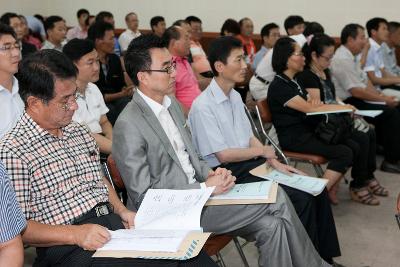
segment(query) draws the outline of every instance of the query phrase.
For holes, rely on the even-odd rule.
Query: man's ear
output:
[[[35,114],[39,114],[40,113],[42,109],[43,101],[40,99],[34,96],[28,96],[27,101],[27,108],[29,108],[29,110]]]
[[[226,66],[220,61],[216,61],[214,64],[215,70],[219,73],[220,73],[224,70],[224,66]]]
[[[148,81],[148,76],[146,72],[138,72],[137,74],[137,78],[139,82],[139,84],[142,84],[146,85]]]

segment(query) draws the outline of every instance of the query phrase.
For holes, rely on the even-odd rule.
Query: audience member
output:
[[[264,180],[249,173],[253,168],[265,163],[284,173],[294,173],[305,174],[292,167],[281,163],[276,158],[275,152],[272,147],[263,145],[253,134],[250,122],[246,114],[244,105],[240,98],[240,94],[233,89],[234,84],[243,81],[247,66],[244,60],[244,54],[241,42],[233,37],[221,37],[210,44],[209,55],[210,62],[216,76],[208,87],[194,102],[189,114],[189,125],[191,130],[193,143],[196,149],[211,168],[223,167],[231,171],[233,175],[237,178],[236,183],[246,183]],[[332,213],[326,190],[316,198],[309,194],[287,186],[281,185],[292,202],[299,217],[321,257],[331,263],[333,258],[341,255]],[[323,225],[327,228],[318,230],[317,225]]]
[[[6,171],[0,160],[0,199],[1,203],[0,210],[0,252],[0,266],[15,267],[22,267],[24,262],[24,249],[21,237],[21,234],[24,230],[26,226],[26,220],[16,199],[14,190],[10,182]]]
[[[41,48],[42,50],[45,49],[53,49],[57,50],[61,52],[63,47],[65,44],[66,30],[67,30],[66,26],[65,21],[62,17],[58,16],[50,16],[45,20],[44,25],[47,34],[47,38],[43,44]]]
[[[129,12],[125,17],[125,21],[127,26],[127,29],[120,35],[118,40],[121,48],[122,53],[126,51],[131,41],[141,35],[140,31],[138,29],[139,24],[139,20],[137,14],[133,12]]]
[[[38,38],[42,41],[46,40],[46,31],[44,27],[44,24],[42,20],[40,20],[34,16],[25,16],[26,19],[28,27],[32,32],[33,35]]]
[[[87,33],[89,25],[88,22],[88,18],[90,14],[88,10],[86,9],[79,9],[77,12],[78,25],[75,26],[71,28],[67,31],[66,38],[68,41],[74,39],[74,38],[83,39],[87,38]]]
[[[100,152],[107,154],[111,154],[112,138],[112,127],[107,118],[106,114],[109,110],[105,104],[103,97],[98,87],[92,82],[96,82],[99,78],[99,66],[98,55],[93,43],[89,40],[73,39],[63,47],[63,53],[67,55],[67,57],[73,61],[78,70],[78,73],[76,81],[77,87],[77,94],[76,101],[78,105],[78,109],[74,113],[72,120],[77,122],[87,127],[91,134],[95,139],[98,146],[99,146]]]
[[[23,57],[27,55],[36,51],[37,51],[36,47],[32,44],[25,42],[24,37],[24,27],[22,22],[19,16],[15,13],[6,13],[1,16],[0,21],[0,22],[12,27],[16,35],[17,40],[20,45],[20,50],[22,58]]]
[[[240,35],[236,36],[242,43],[243,45],[244,53],[245,51],[246,64],[252,64],[253,62],[256,51],[256,48],[253,40],[252,37],[254,29],[253,23],[251,19],[249,18],[244,18],[239,21],[240,31]]]
[[[376,137],[374,129],[369,127],[367,122],[360,118],[354,118],[354,125],[353,130],[347,139],[342,143],[352,149],[353,155],[353,161],[351,175],[353,179],[350,183],[350,188],[351,198],[356,201],[369,205],[379,205],[379,200],[372,195],[384,196],[388,196],[388,191],[380,185],[374,175],[376,168]],[[297,82],[307,91],[309,98],[314,104],[319,105],[323,103],[328,104],[337,104],[343,102],[336,97],[335,88],[331,80],[328,68],[333,57],[335,46],[335,40],[324,34],[315,34],[307,45],[303,47],[306,63],[304,71],[297,75]],[[325,120],[325,115],[320,119]],[[343,116],[351,116],[347,114]]]
[[[284,27],[286,32],[289,36],[303,34],[303,33],[305,29],[305,23],[304,19],[300,16],[296,15],[291,15],[286,18],[284,22]]]
[[[399,140],[400,132],[400,114],[397,108],[399,103],[395,97],[384,95],[376,89],[363,71],[356,57],[363,49],[367,41],[363,26],[356,24],[348,24],[343,29],[341,33],[341,41],[342,45],[337,49],[331,63],[332,79],[336,89],[336,95],[346,103],[350,104],[361,110],[381,110],[384,112],[374,118],[364,118],[370,123],[374,124],[377,135],[377,140],[384,148],[384,160],[381,166],[381,170],[396,173],[400,173],[400,144]],[[379,102],[385,102],[385,105],[379,104]],[[370,103],[370,101],[375,102],[377,103]]]
[[[93,24],[88,31],[88,37],[95,45],[96,51],[97,51],[100,63],[100,69],[99,80],[95,83],[102,93],[106,104],[109,109],[107,116],[112,125],[114,124],[118,116],[125,106],[130,100],[133,93],[133,87],[127,87],[125,83],[123,70],[120,59],[114,52],[114,27],[109,23],[100,21]]]
[[[21,116],[24,110],[24,104],[20,97],[18,81],[14,76],[18,71],[18,64],[20,60],[20,46],[16,38],[16,34],[10,26],[0,23],[0,104],[0,112],[1,116],[0,125],[0,139],[11,129],[13,128]]]
[[[221,27],[220,34],[222,36],[236,36],[240,34],[240,26],[238,22],[235,20],[230,18],[226,20],[225,21]]]
[[[372,18],[367,23],[367,30],[369,38],[370,47],[368,53],[367,59],[364,68],[367,74],[369,79],[372,83],[378,90],[382,89],[382,91],[385,95],[389,95],[394,96],[400,101],[400,76],[395,76],[391,74],[385,69],[383,59],[382,49],[381,47],[382,43],[388,40],[389,33],[388,28],[388,24],[386,20],[382,18]]]
[[[153,33],[159,37],[162,37],[166,29],[166,23],[164,17],[160,16],[155,16],[151,18],[150,23],[151,29]]]
[[[25,58],[19,71],[21,83],[21,95],[27,107],[26,112],[16,126],[0,143],[0,157],[11,178],[16,193],[16,197],[28,222],[26,230],[22,234],[24,243],[37,246],[34,266],[169,266],[215,266],[207,255],[202,254],[197,258],[182,263],[165,260],[123,259],[107,258],[92,258],[93,252],[110,240],[110,230],[130,228],[134,225],[135,212],[128,210],[122,203],[107,179],[102,176],[97,145],[85,127],[71,121],[74,111],[78,108],[75,99],[76,87],[75,78],[77,70],[71,61],[63,54],[54,50],[44,50]]]
[[[382,58],[383,60],[385,70],[394,76],[400,76],[400,67],[397,61],[396,57],[396,53],[395,49],[400,46],[400,23],[398,22],[393,22],[393,21],[388,23],[389,36],[387,40],[381,45]]]
[[[186,56],[190,53],[190,40],[189,33],[182,28],[178,26],[170,26],[165,32],[163,38],[173,58],[173,60],[176,65],[175,90],[175,95],[178,101],[182,104],[185,114],[187,114],[191,106],[194,99],[201,93],[198,82],[190,64],[188,61]]]
[[[269,49],[272,49],[276,42],[280,37],[280,32],[279,27],[277,24],[273,23],[269,23],[269,24],[264,25],[261,31],[262,45],[260,49],[256,54],[253,61],[252,68],[255,70],[260,61],[261,61]]]
[[[220,194],[229,190],[234,184],[235,178],[231,176],[228,170],[220,168],[213,171],[198,156],[190,140],[190,134],[186,124],[184,115],[174,97],[168,97],[174,90],[175,71],[172,56],[157,37],[153,35],[139,37],[132,41],[125,58],[127,71],[134,83],[139,89],[118,120],[114,128],[113,153],[118,168],[122,176],[128,192],[128,208],[138,209],[146,191],[151,188],[183,189],[216,186],[213,194]],[[228,233],[242,236],[248,240],[255,240],[260,253],[259,266],[328,266],[318,255],[308,237],[285,193],[279,187],[275,204],[257,205],[241,205],[213,206],[205,207],[202,214],[201,225],[205,231],[210,231],[216,234]]]
[[[95,18],[95,22],[105,22],[110,23],[113,27],[114,29],[115,25],[115,21],[112,13],[107,11],[102,11],[98,13]],[[121,50],[117,37],[114,37],[114,53],[119,56],[121,55]]]
[[[19,15],[21,21],[21,25],[23,34],[23,40],[27,43],[33,44],[36,48],[36,50],[40,50],[42,44],[40,40],[31,34],[30,30],[28,27],[26,18],[22,15]]]
[[[325,31],[323,27],[320,23],[313,21],[315,22],[311,22],[305,23],[305,28],[303,33],[306,38],[312,35],[318,34],[322,34],[326,32]]]

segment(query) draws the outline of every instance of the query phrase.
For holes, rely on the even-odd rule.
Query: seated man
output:
[[[304,19],[300,16],[296,15],[291,15],[286,18],[284,22],[284,27],[286,32],[288,36],[295,35],[303,34],[303,33],[305,29],[305,23]]]
[[[95,20],[96,24],[98,22],[105,22],[111,24],[113,27],[114,30],[115,26],[115,21],[112,13],[108,11],[101,11],[96,15]],[[114,36],[113,38],[114,44],[114,53],[119,56],[121,56],[121,48],[118,41],[117,37]]]
[[[132,209],[138,209],[147,190],[151,188],[182,189],[216,186],[214,194],[220,194],[229,190],[234,184],[235,178],[225,169],[211,170],[204,161],[199,158],[191,142],[190,135],[184,116],[175,98],[167,96],[174,91],[174,81],[176,74],[173,62],[173,58],[160,39],[153,35],[139,37],[132,41],[126,55],[126,65],[127,71],[133,82],[138,88],[132,100],[121,114],[115,125],[112,151],[118,168],[124,181],[128,194],[128,207]],[[279,187],[275,204],[213,206],[205,207],[202,214],[201,225],[205,231],[210,231],[220,235],[225,233],[243,237],[250,241],[255,241],[260,253],[259,266],[308,266],[329,266],[319,256],[307,235],[285,193]]]
[[[0,104],[0,112],[1,116],[0,123],[0,139],[10,130],[13,128],[23,113],[24,109],[24,104],[20,96],[18,81],[14,76],[18,71],[18,64],[21,58],[19,49],[20,47],[15,33],[11,27],[0,23]]]
[[[387,71],[384,66],[382,52],[382,43],[388,40],[389,33],[388,30],[388,24],[386,20],[382,18],[374,18],[370,20],[366,23],[370,46],[368,53],[365,65],[364,70],[367,74],[369,79],[377,90],[382,90],[382,93],[386,95],[394,96],[400,101],[400,76],[393,75]]]
[[[164,17],[160,16],[155,16],[151,18],[150,23],[151,29],[153,33],[154,34],[159,37],[162,37],[166,29],[166,23]]]
[[[396,76],[400,76],[400,67],[397,61],[396,54],[396,48],[400,47],[400,23],[392,21],[388,23],[389,36],[388,38],[381,46],[382,57],[384,65],[385,70],[391,74],[392,75]]]
[[[171,26],[164,32],[163,38],[168,47],[169,51],[173,57],[173,60],[176,64],[175,94],[177,100],[181,103],[186,115],[189,110],[191,106],[194,99],[201,93],[198,81],[187,58],[190,52],[190,36],[188,32],[183,28],[179,26]]]
[[[125,22],[127,26],[127,29],[119,36],[118,41],[120,45],[121,49],[121,52],[124,53],[127,49],[131,41],[141,35],[140,31],[138,30],[139,22],[137,14],[133,12],[129,12],[125,17]]]
[[[77,81],[77,100],[78,108],[74,114],[72,120],[77,122],[87,127],[95,139],[98,146],[99,146],[100,152],[107,154],[111,154],[112,140],[112,127],[106,116],[108,109],[105,104],[103,97],[99,89],[93,82],[97,81],[99,77],[99,68],[98,55],[91,40],[73,39],[66,44],[63,49],[64,54],[73,61],[78,70]]]
[[[20,51],[21,53],[21,57],[23,57],[27,55],[37,51],[36,47],[32,44],[29,43],[24,40],[24,26],[22,21],[20,17],[15,13],[8,13],[10,12],[3,14],[0,19],[0,22],[12,27],[15,32],[17,40],[19,43],[21,47]]]
[[[189,115],[189,123],[195,148],[207,162],[211,168],[224,167],[231,171],[237,179],[237,183],[245,183],[263,180],[250,174],[250,170],[266,162],[272,167],[284,173],[296,173],[303,174],[299,170],[279,162],[272,147],[263,145],[253,134],[250,122],[245,112],[245,107],[238,92],[234,89],[234,84],[243,81],[247,69],[241,42],[231,37],[221,37],[211,43],[209,49],[209,60],[214,72],[215,77],[210,84],[194,102]],[[291,200],[302,222],[315,246],[325,260],[332,263],[334,257],[341,256],[335,226],[327,192],[323,191],[320,195],[316,197],[296,189],[287,186],[281,185]],[[317,225],[325,225],[323,230]]]
[[[63,47],[64,46],[66,42],[65,41],[67,28],[65,22],[65,21],[62,17],[58,16],[50,16],[45,20],[44,25],[46,31],[47,37],[41,48],[42,50],[45,49],[53,49],[57,50],[61,52]]]
[[[261,36],[263,43],[260,49],[256,54],[254,58],[254,61],[252,65],[254,71],[257,67],[259,63],[268,51],[273,48],[276,42],[280,37],[280,33],[278,24],[273,23],[269,23],[264,26],[261,30]]]
[[[21,235],[26,226],[26,220],[16,199],[15,193],[12,186],[11,187],[9,179],[3,165],[0,160],[0,198],[1,202],[0,211],[0,262],[0,266],[19,267],[23,266],[24,258],[24,250]]]
[[[17,199],[27,220],[27,227],[22,236],[23,242],[37,247],[37,255],[34,266],[185,266],[192,263],[196,266],[215,266],[207,256],[203,259],[202,255],[187,262],[163,261],[132,259],[92,258],[94,251],[104,245],[111,238],[108,229],[113,230],[132,227],[134,223],[135,213],[127,209],[122,203],[106,178],[102,177],[99,161],[99,153],[95,142],[85,127],[71,121],[74,111],[78,108],[75,99],[77,70],[71,61],[63,54],[55,50],[45,50],[27,57],[23,62],[19,71],[21,95],[26,105],[26,111],[13,130],[8,133],[0,142],[0,158],[8,172],[16,193]]]
[[[75,25],[77,26],[71,28],[67,31],[66,38],[68,41],[73,39],[76,38],[81,39],[85,39],[87,36],[88,26],[89,26],[87,22],[90,14],[88,10],[86,9],[80,9],[77,11],[77,15],[78,25]]]
[[[88,35],[88,39],[94,43],[100,62],[100,71],[99,80],[95,83],[102,93],[106,104],[110,111],[107,114],[108,119],[111,123],[113,125],[120,113],[124,108],[126,104],[130,101],[133,91],[133,87],[126,87],[122,65],[119,57],[114,52],[114,27],[109,23],[100,21],[95,23],[89,28]]]
[[[343,29],[341,33],[341,45],[336,51],[331,64],[332,79],[335,85],[337,96],[345,102],[354,106],[359,109],[370,110],[383,110],[382,114],[374,118],[364,117],[368,122],[374,124],[377,134],[377,140],[384,148],[384,160],[381,166],[381,170],[396,173],[400,173],[400,144],[399,140],[400,134],[400,114],[398,108],[399,103],[397,97],[384,95],[374,87],[366,75],[361,69],[359,62],[356,57],[363,49],[366,44],[366,39],[364,29],[361,25],[355,24],[348,24]],[[380,104],[384,101],[385,105]]]

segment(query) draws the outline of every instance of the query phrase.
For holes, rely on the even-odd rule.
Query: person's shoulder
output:
[[[207,109],[209,105],[213,104],[212,97],[211,89],[210,84],[206,89],[201,92],[199,96],[196,97],[192,104],[191,109],[198,110]]]

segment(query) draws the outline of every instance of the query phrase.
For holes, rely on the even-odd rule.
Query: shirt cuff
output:
[[[201,184],[200,182],[200,188],[202,189],[206,189],[207,187],[205,183],[206,182],[202,182]]]

